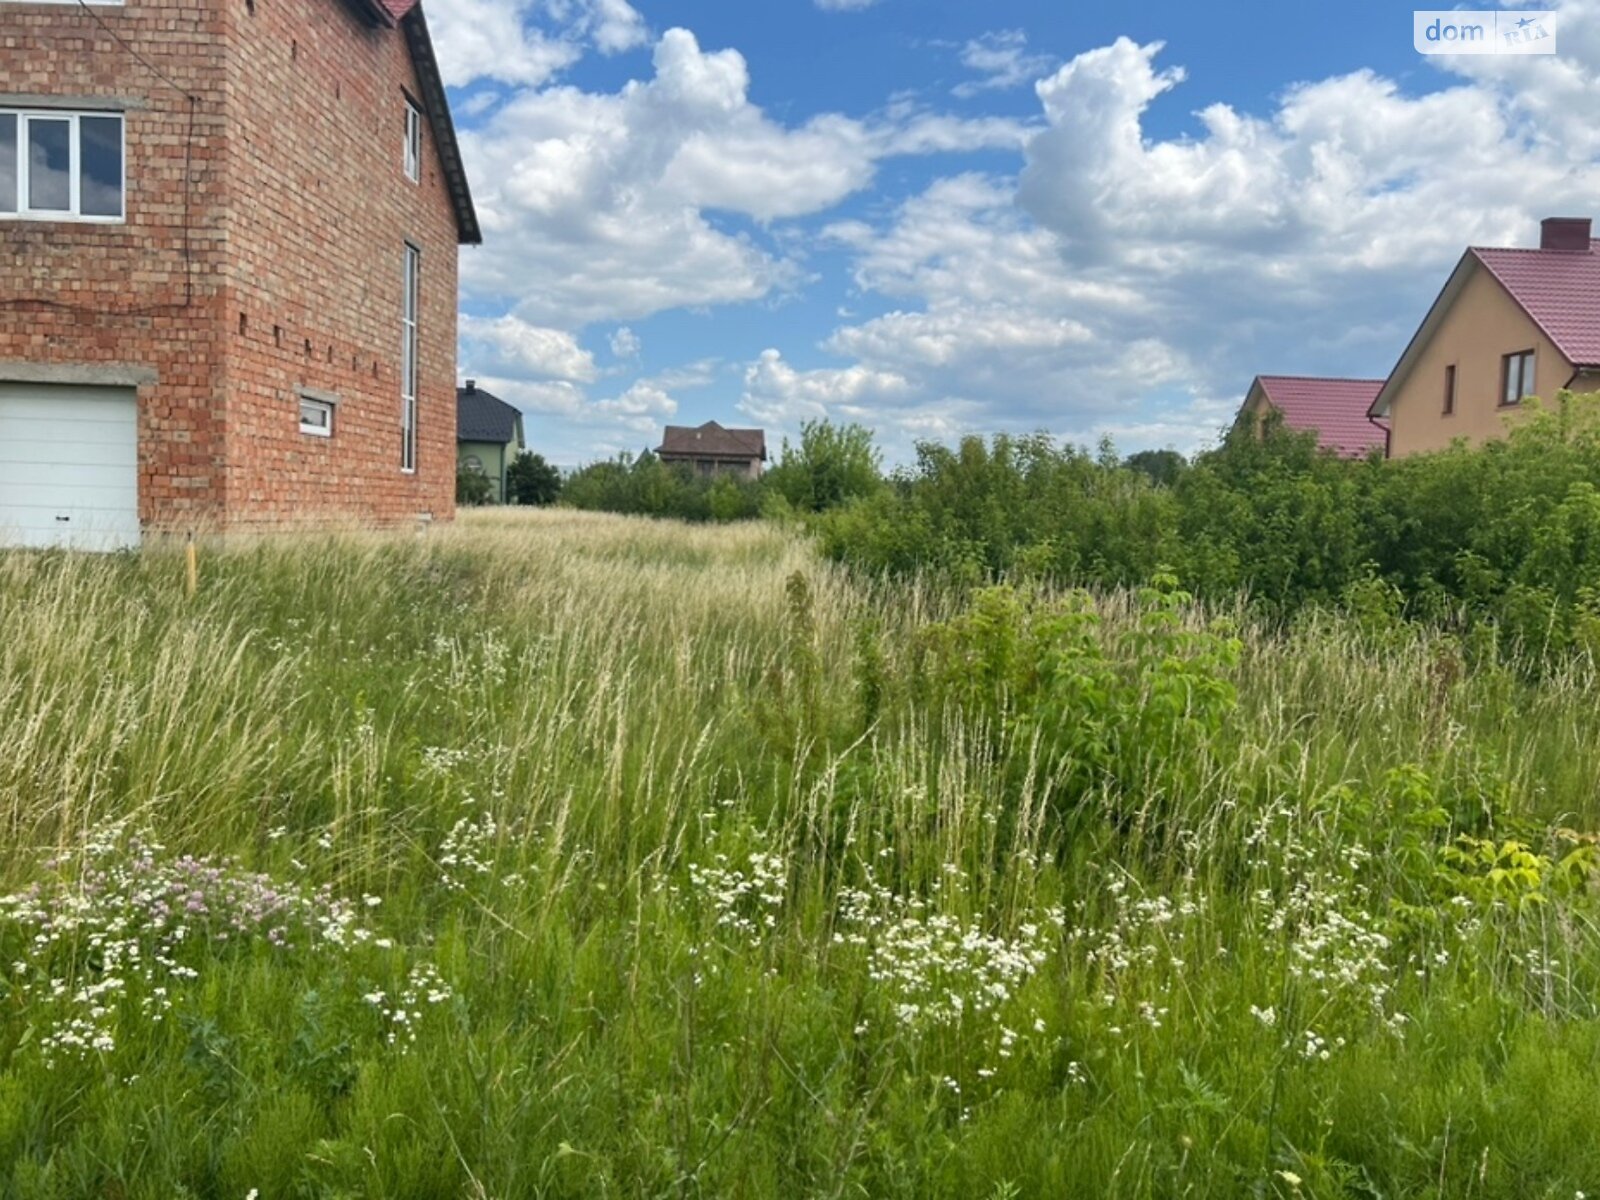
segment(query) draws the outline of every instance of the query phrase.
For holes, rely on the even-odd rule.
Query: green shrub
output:
[[[546,506],[553,504],[559,499],[562,486],[561,473],[538,454],[525,451],[514,458],[507,471],[508,500],[519,505]]]
[[[468,506],[478,506],[490,503],[493,498],[493,484],[482,471],[458,464],[456,478],[456,504]]]

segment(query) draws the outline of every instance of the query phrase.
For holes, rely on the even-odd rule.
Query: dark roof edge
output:
[[[395,18],[382,4],[379,0],[356,0],[356,6],[360,9],[376,24],[389,28],[395,27],[396,23]]]
[[[445,179],[455,213],[459,244],[479,245],[483,240],[458,143],[447,97],[423,11],[420,3],[401,21],[416,71]],[[377,0],[367,0],[369,8],[381,8]]]

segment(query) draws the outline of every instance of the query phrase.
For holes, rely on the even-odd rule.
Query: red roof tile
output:
[[[1318,432],[1320,446],[1346,457],[1362,457],[1371,450],[1384,448],[1386,442],[1385,429],[1372,423],[1366,415],[1385,381],[1376,380],[1282,376],[1258,376],[1256,380],[1271,405],[1282,413],[1285,426],[1292,430]]]
[[[1588,250],[1474,248],[1470,251],[1490,272],[1574,366],[1600,366],[1600,240],[1592,240]]]

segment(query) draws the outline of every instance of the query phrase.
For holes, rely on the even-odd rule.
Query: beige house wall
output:
[[[1394,397],[1391,410],[1391,457],[1445,449],[1458,437],[1474,444],[1503,436],[1522,410],[1501,405],[1503,356],[1531,349],[1535,350],[1536,395],[1549,400],[1572,379],[1573,367],[1485,268],[1475,268]],[[1455,412],[1444,415],[1446,366],[1456,366]],[[1600,386],[1600,380],[1586,377],[1570,383],[1573,390],[1592,390]]]
[[[1265,422],[1274,410],[1266,398],[1265,393],[1258,383],[1253,383],[1251,389],[1241,410],[1239,420],[1241,424],[1248,422],[1252,431],[1257,437],[1261,436]]]

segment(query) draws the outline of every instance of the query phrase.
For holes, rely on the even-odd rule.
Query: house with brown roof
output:
[[[134,546],[148,530],[259,527],[326,517],[382,522],[453,516],[456,449],[457,248],[481,237],[425,15],[417,0],[96,0],[92,4],[0,2],[6,36],[0,50],[0,545]]]
[[[727,428],[712,420],[698,427],[667,426],[662,443],[655,452],[662,462],[687,464],[698,474],[706,476],[727,473],[750,479],[758,478],[768,458],[764,430]]]
[[[1380,379],[1353,379],[1265,375],[1254,378],[1240,411],[1238,423],[1252,422],[1257,431],[1274,415],[1281,417],[1284,427],[1293,431],[1316,433],[1320,447],[1342,457],[1359,458],[1386,448],[1387,426],[1369,416],[1369,410],[1384,381]]]
[[[1417,331],[1370,406],[1370,415],[1391,424],[1390,455],[1396,457],[1445,448],[1458,438],[1474,443],[1502,436],[1528,397],[1553,398],[1562,388],[1581,393],[1600,389],[1600,242],[1592,238],[1589,218],[1544,219],[1538,248],[1469,248],[1463,255]]]

